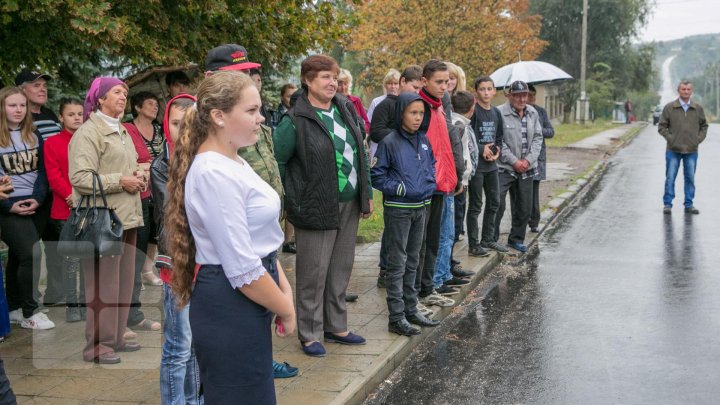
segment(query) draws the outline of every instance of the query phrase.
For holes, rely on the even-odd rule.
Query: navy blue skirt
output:
[[[205,404],[276,404],[272,367],[272,344],[271,327],[272,313],[249,299],[237,289],[232,288],[220,265],[203,265],[198,272],[192,295],[189,315],[194,347],[199,367],[201,388]],[[275,252],[262,260],[262,264],[278,283]]]

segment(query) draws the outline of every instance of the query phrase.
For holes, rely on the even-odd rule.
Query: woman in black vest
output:
[[[323,337],[329,342],[354,345],[365,344],[365,339],[348,331],[345,295],[354,261],[356,235],[360,216],[367,218],[372,212],[371,190],[366,150],[354,113],[347,108],[349,104],[344,96],[337,94],[337,78],[340,68],[333,58],[323,55],[312,55],[301,64],[301,79],[304,92],[279,124],[274,134],[275,152],[285,187],[287,218],[296,228],[297,253],[296,262],[296,295],[299,337],[304,352],[311,356],[325,356],[325,349],[321,342]]]

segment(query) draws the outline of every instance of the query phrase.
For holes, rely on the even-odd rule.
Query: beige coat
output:
[[[138,156],[130,136],[122,125],[120,134],[113,130],[93,112],[89,118],[74,134],[69,146],[69,175],[73,190],[73,199],[77,203],[83,195],[92,195],[92,172],[97,172],[100,176],[109,206],[114,209],[122,222],[125,230],[143,226],[143,220],[140,193],[131,194],[124,191],[120,185],[120,176],[132,176],[134,171],[139,169],[137,163]],[[98,201],[98,205],[102,205],[102,201]]]

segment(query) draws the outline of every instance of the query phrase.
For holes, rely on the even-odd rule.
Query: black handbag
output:
[[[114,209],[108,207],[106,198],[100,177],[97,173],[93,173],[93,193],[82,197],[77,207],[71,210],[70,216],[63,226],[58,244],[58,253],[64,257],[91,258],[105,256],[121,255],[123,251],[122,237],[123,233],[123,225]],[[104,206],[97,206],[98,192],[102,200]]]

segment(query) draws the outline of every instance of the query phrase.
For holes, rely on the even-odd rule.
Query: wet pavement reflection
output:
[[[582,403],[718,403],[720,399],[720,246],[719,183],[716,176],[720,153],[720,127],[713,125],[701,151],[696,177],[697,191],[695,205],[702,211],[699,216],[685,215],[682,208],[682,176],[678,176],[676,204],[671,215],[662,215],[662,196],[664,176],[664,143],[652,125],[645,129],[639,137],[613,157],[606,175],[560,224],[546,232],[535,250],[522,264],[497,270],[499,276],[479,286],[478,295],[484,298],[468,305],[463,314],[431,343],[422,345],[368,404]]]

